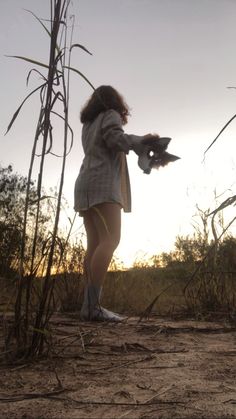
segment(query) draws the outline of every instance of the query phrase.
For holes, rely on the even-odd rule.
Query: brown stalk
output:
[[[52,266],[55,268],[54,258],[59,258],[56,271],[58,272],[62,262],[65,249],[68,244],[73,222],[65,242],[58,237],[58,228],[61,208],[66,162],[66,158],[73,146],[73,132],[68,121],[70,74],[70,63],[72,47],[73,25],[70,31],[71,35],[69,48],[67,44],[67,16],[70,0],[50,0],[51,17],[50,21],[51,27],[50,32],[41,20],[34,13],[30,12],[43,27],[50,36],[50,52],[48,65],[22,56],[13,56],[48,69],[47,78],[43,75],[44,83],[27,96],[13,116],[7,131],[9,131],[26,100],[36,91],[40,90],[41,107],[32,149],[29,169],[24,212],[20,258],[18,289],[15,306],[15,317],[13,326],[5,340],[9,344],[16,336],[16,347],[13,351],[16,357],[33,357],[42,354],[46,345],[51,345],[47,340],[48,334],[49,321],[55,308],[55,300],[53,292],[55,279],[51,277]],[[53,142],[53,133],[51,119],[52,114],[63,121],[64,125],[63,150],[59,189],[54,217],[53,230],[43,242],[41,253],[39,249],[40,227],[40,219],[42,212],[42,200],[49,197],[42,196],[45,161],[47,154],[51,153]],[[40,137],[42,137],[42,143],[40,155],[40,165],[37,184],[37,200],[30,201],[33,169],[35,161],[37,144]],[[36,205],[35,215],[29,263],[26,258],[27,254],[26,247],[28,230],[33,228],[28,225],[31,204]],[[39,271],[43,278],[43,284],[41,292],[37,287],[34,281]],[[63,115],[54,110],[55,103],[63,104]],[[68,130],[72,136],[68,151]],[[87,52],[89,51],[79,44],[75,44]],[[84,75],[78,71],[81,76],[91,85]],[[32,71],[32,69],[28,74],[27,82]],[[60,47],[63,42],[63,48]]]

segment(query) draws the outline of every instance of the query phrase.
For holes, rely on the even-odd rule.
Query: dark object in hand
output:
[[[146,146],[143,153],[139,156],[138,163],[139,167],[145,172],[143,173],[150,174],[153,167],[157,169],[162,166],[166,166],[168,163],[173,162],[181,158],[166,152],[166,150],[172,138],[166,137],[157,137],[153,136],[145,139],[141,142]]]

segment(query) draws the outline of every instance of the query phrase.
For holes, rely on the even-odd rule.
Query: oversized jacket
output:
[[[131,212],[131,196],[129,175],[127,166],[126,155],[131,149],[135,148],[135,144],[139,143],[145,137],[126,134],[122,127],[122,121],[120,115],[117,111],[111,109],[99,114],[94,121],[84,123],[82,130],[82,143],[85,156],[84,157],[80,171],[75,183],[74,196],[74,209],[80,213],[98,204],[106,202],[114,202],[120,204],[123,208],[125,212]]]

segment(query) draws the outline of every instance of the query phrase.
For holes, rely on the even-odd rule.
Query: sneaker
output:
[[[114,322],[121,322],[123,321],[127,318],[104,308],[100,306],[99,307],[95,306],[91,312],[87,310],[81,310],[80,315],[81,320],[85,321],[89,321]]]

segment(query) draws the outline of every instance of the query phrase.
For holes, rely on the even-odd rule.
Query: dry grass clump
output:
[[[219,318],[219,317],[234,321],[236,320],[236,272],[227,273],[228,272],[204,272],[199,274],[194,283],[187,290],[185,294],[185,299],[188,313],[193,313],[196,318],[200,319]]]

